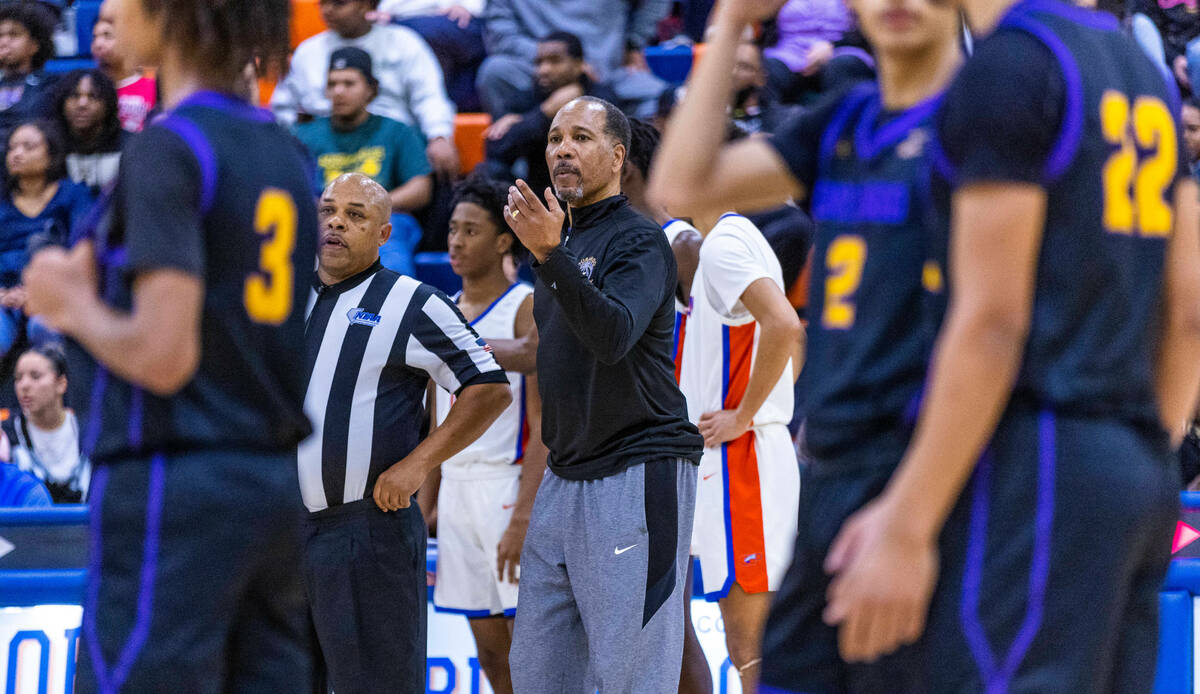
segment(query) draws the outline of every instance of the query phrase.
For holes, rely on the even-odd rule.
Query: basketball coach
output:
[[[612,692],[675,693],[683,644],[683,597],[702,438],[687,418],[685,401],[675,383],[672,357],[676,266],[664,233],[655,223],[635,212],[620,191],[620,176],[630,141],[630,124],[613,104],[586,96],[569,103],[556,115],[549,133],[546,156],[554,187],[543,192],[545,203],[521,180],[510,191],[505,220],[536,259],[535,318],[539,332],[538,379],[543,402],[543,435],[550,452],[548,471],[537,495],[522,556],[519,601],[510,659],[515,693]]]

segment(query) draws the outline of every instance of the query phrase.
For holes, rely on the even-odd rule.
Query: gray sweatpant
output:
[[[514,691],[518,694],[554,694],[599,692],[603,694],[664,694],[677,692],[683,643],[683,601],[696,489],[697,467],[688,461],[669,458],[632,466],[620,474],[594,481],[569,481],[547,471],[538,491],[522,555],[518,603],[510,661]]]

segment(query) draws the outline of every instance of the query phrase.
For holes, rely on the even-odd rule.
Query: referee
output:
[[[381,267],[378,250],[391,234],[388,191],[364,175],[353,173],[340,176],[323,193],[319,203],[318,265],[306,328],[308,379],[304,409],[314,424],[314,435],[298,446],[298,464],[302,498],[309,512],[303,567],[324,675],[317,684],[323,694],[330,686],[339,694],[425,691],[426,614],[426,527],[412,496],[430,471],[483,434],[511,401],[508,378],[450,300],[431,287]],[[458,397],[441,426],[418,444],[426,390],[429,379]]]
[[[545,189],[546,206],[522,180],[510,189],[506,220],[537,261],[534,313],[540,336],[537,365],[549,469],[536,498],[521,560],[522,571],[511,659],[514,691],[523,694],[602,691],[664,694],[677,691],[683,645],[683,598],[702,438],[687,418],[686,403],[675,383],[672,357],[676,264],[660,226],[634,211],[621,192],[620,177],[631,137],[628,119],[612,104],[589,96],[570,101],[555,117],[548,138],[547,161],[556,191]],[[565,214],[554,193],[569,205]]]

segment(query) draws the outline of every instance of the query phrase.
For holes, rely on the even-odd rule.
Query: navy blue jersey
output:
[[[84,428],[84,442],[96,460],[150,453],[205,449],[291,451],[312,430],[303,411],[305,367],[304,321],[307,281],[314,261],[317,226],[307,159],[295,140],[266,113],[226,95],[204,92],[194,95],[132,140],[123,157],[121,173],[108,211],[94,229],[105,301],[120,309],[130,309],[132,287],[139,274],[159,269],[174,269],[200,278],[205,283],[199,369],[189,384],[171,398],[158,398],[98,367],[94,381],[90,422]]]
[[[1007,182],[1035,184],[1047,190],[1048,204],[1037,269],[1032,321],[1014,396],[1063,412],[1121,417],[1150,424],[1158,420],[1153,374],[1167,243],[1172,230],[1175,182],[1186,173],[1177,121],[1179,101],[1172,79],[1150,61],[1110,16],[1050,0],[1027,0],[1012,7],[992,34],[978,44],[976,52],[950,88],[938,124],[938,167],[955,188],[972,183]],[[945,257],[946,238],[937,253]]]
[[[816,225],[809,293],[809,321],[806,359],[801,376],[805,405],[807,448],[817,458],[830,458],[872,434],[901,424],[915,404],[925,375],[932,335],[922,318],[925,281],[938,290],[941,277],[924,273],[930,227],[939,223],[929,190],[931,163],[927,147],[938,96],[902,112],[885,112],[876,84],[865,84],[789,123],[771,140],[797,179],[810,191],[811,213]]]

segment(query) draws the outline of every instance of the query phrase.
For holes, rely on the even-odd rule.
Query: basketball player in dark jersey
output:
[[[880,499],[844,525],[827,564],[834,573],[828,621],[840,625],[843,655],[852,660],[873,660],[921,631],[925,617],[926,691],[1073,694],[1150,691],[1155,673],[1158,593],[1169,561],[1169,536],[1178,513],[1178,474],[1171,461],[1200,386],[1200,209],[1181,152],[1175,85],[1122,34],[1114,18],[1054,0],[966,0],[967,17],[983,40],[949,90],[939,121],[940,172],[949,183],[950,237],[933,248],[948,265],[949,307],[939,335],[920,422],[904,461]]]
[[[315,256],[316,220],[306,156],[269,114],[233,96],[243,69],[255,55],[281,61],[287,52],[289,5],[285,0],[210,2],[198,0],[108,0],[115,31],[137,64],[156,66],[166,114],[129,143],[106,215],[73,250],[43,250],[25,271],[30,310],[82,345],[97,362],[84,444],[96,466],[91,488],[92,542],[78,680],[79,692],[305,692],[312,686],[307,617],[298,564],[301,511],[294,448],[311,430],[303,411],[305,281]]]

